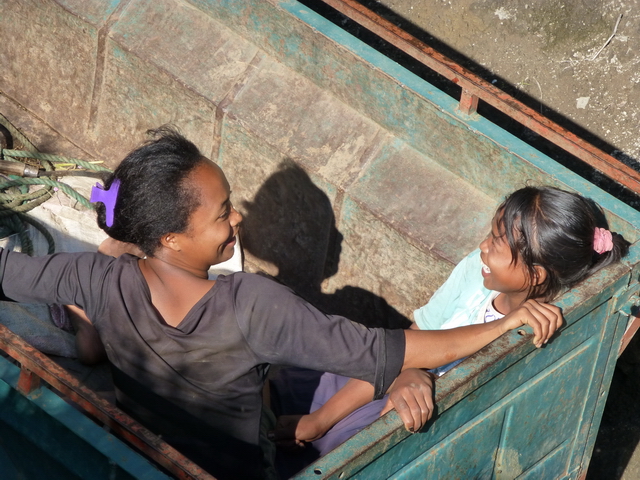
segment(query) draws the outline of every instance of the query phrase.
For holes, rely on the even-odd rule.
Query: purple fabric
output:
[[[332,396],[346,384],[349,378],[344,376],[297,368],[281,369],[271,382],[274,399],[274,412],[278,415],[305,414],[313,412],[319,408]],[[317,453],[317,457],[326,454],[377,419],[387,400],[386,396],[379,400],[373,401],[355,411],[339,422],[320,439],[312,442],[312,447]]]
[[[70,319],[66,312],[64,306],[57,304],[50,304],[49,309],[52,321],[56,327],[68,332],[74,333],[74,329]]]
[[[382,399],[370,402],[349,415],[335,425],[321,438],[313,442],[313,447],[318,450],[320,455],[324,455],[370,424],[378,418],[387,401],[386,395]],[[321,378],[318,388],[315,393],[310,411],[313,412],[319,408],[334,394],[346,384],[350,378],[330,373],[324,373]]]

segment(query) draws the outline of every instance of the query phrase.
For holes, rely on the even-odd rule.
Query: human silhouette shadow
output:
[[[241,203],[244,216],[241,235],[243,247],[246,253],[258,260],[270,263],[277,268],[275,279],[291,288],[299,295],[326,313],[343,316],[370,327],[407,328],[412,322],[387,303],[385,299],[365,289],[354,286],[346,286],[332,293],[323,293],[322,282],[338,272],[343,235],[337,229],[331,202],[325,193],[313,183],[308,174],[292,160],[284,160],[260,188],[253,200]]]
[[[385,299],[365,289],[354,286],[345,286],[332,293],[323,293],[322,282],[338,273],[343,237],[337,228],[331,203],[326,194],[314,184],[307,173],[292,160],[284,160],[260,188],[252,201],[245,201],[241,205],[244,216],[241,233],[242,244],[248,261],[253,261],[259,266],[264,261],[278,269],[272,277],[291,288],[299,295],[326,313],[343,316],[370,327],[408,328],[412,322],[387,303]],[[273,371],[270,376],[270,407],[276,415],[308,413],[322,373],[294,367]],[[288,478],[318,457],[318,452],[310,447],[294,453],[279,449],[276,459],[276,468],[282,478]],[[270,270],[270,266],[262,265],[264,270]]]

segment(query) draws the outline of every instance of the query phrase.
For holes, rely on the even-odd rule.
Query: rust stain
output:
[[[21,364],[21,371],[18,383],[18,390],[26,395],[38,388],[41,379],[75,403],[91,417],[110,428],[112,433],[139,449],[146,456],[165,469],[174,477],[185,480],[215,480],[213,477],[133,419],[83,385],[65,370],[9,330],[4,325],[0,325],[0,348]]]
[[[622,338],[618,354],[618,358],[626,348],[633,337],[640,327],[640,317],[634,317],[632,321],[629,324]]]

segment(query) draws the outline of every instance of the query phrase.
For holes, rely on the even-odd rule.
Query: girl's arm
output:
[[[532,327],[534,331],[534,343],[536,347],[540,347],[547,342],[563,322],[561,310],[554,305],[539,303],[534,300],[528,300],[520,307],[501,319],[492,322],[467,326],[446,330],[405,330],[406,346],[403,368],[435,368],[465,357],[474,353],[506,332],[526,324]]]
[[[323,405],[317,410],[307,415],[287,415],[279,417],[274,434],[274,440],[283,444],[288,444],[294,438],[296,444],[300,445],[305,442],[310,442],[322,437],[330,428],[355,410],[370,402],[374,394],[374,388],[370,383],[355,379],[351,379]],[[429,373],[419,369],[408,369],[401,373],[389,389],[389,399],[381,414],[395,408],[407,429],[412,432],[418,431],[430,418],[434,410],[433,395],[433,376]]]

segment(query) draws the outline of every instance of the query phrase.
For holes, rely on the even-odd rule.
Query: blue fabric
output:
[[[427,304],[414,312],[414,319],[420,330],[432,330],[447,329],[484,322],[484,315],[488,303],[495,294],[484,287],[481,272],[482,264],[480,258],[480,250],[477,249],[464,258],[454,269],[444,284],[436,291]]]
[[[70,332],[70,323],[64,316],[64,311],[60,308],[43,304],[20,304],[12,302],[0,301],[0,322],[25,341],[45,354],[73,358],[77,356],[74,334]]]

